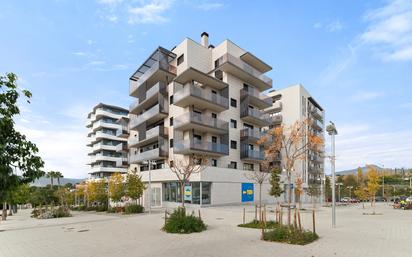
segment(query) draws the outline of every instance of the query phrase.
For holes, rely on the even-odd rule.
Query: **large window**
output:
[[[202,205],[211,204],[211,183],[209,182],[202,182]]]
[[[230,126],[231,128],[235,128],[236,130],[237,126],[237,121],[233,119],[231,119],[230,122]]]
[[[211,182],[192,182],[185,185],[185,190],[190,194],[186,194],[185,203],[195,204],[199,204],[202,202],[203,206],[211,203]],[[163,201],[174,202],[181,202],[180,185],[178,182],[168,182],[163,184]]]
[[[177,59],[177,65],[179,65],[184,62],[184,54],[180,55]]]
[[[232,98],[230,100],[231,106],[236,108],[237,106],[237,100]]]

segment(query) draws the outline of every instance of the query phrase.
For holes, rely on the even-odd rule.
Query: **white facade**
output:
[[[206,155],[209,160],[207,169],[198,174],[193,174],[187,187],[190,192],[187,203],[207,205],[234,204],[252,202],[245,194],[252,181],[246,178],[248,173],[259,171],[259,164],[264,158],[263,146],[258,145],[257,141],[263,134],[263,130],[270,125],[280,123],[281,119],[269,115],[263,111],[273,105],[272,98],[261,92],[272,89],[272,80],[264,75],[271,67],[247,51],[241,48],[229,40],[224,41],[215,47],[208,44],[208,34],[202,33],[201,44],[187,38],[170,51],[159,47],[130,78],[130,96],[134,97],[134,101],[130,106],[129,124],[130,136],[128,142],[130,167],[141,173],[144,182],[148,182],[149,176],[147,159],[157,163],[150,167],[153,194],[152,205],[163,206],[174,203],[179,200],[180,191],[176,177],[168,167],[169,161],[195,154]],[[274,198],[268,195],[269,185],[265,181],[262,191],[263,202],[275,202]],[[259,186],[254,184],[254,201],[258,200]]]
[[[296,121],[308,121],[308,128],[312,134],[317,135],[324,139],[324,110],[301,84],[297,84],[282,89],[269,91],[268,95],[274,100],[273,106],[265,111],[271,115],[282,117],[282,122],[283,126],[288,127],[292,126]],[[294,185],[296,177],[301,177],[303,182],[303,189],[307,190],[310,185],[318,185],[322,191],[323,189],[324,169],[324,157],[318,153],[307,153],[303,160],[297,160],[294,169],[292,181]],[[308,197],[305,193],[303,197],[303,201],[309,201]]]
[[[100,103],[94,107],[92,111],[88,114],[86,126],[89,130],[88,137],[90,141],[87,146],[91,147],[89,152],[90,160],[88,164],[91,168],[89,173],[92,178],[98,178],[107,177],[116,172],[120,172],[123,173],[127,171],[128,164],[127,159],[127,139],[128,135],[127,130],[127,123],[122,123],[127,121],[128,111],[129,110],[119,107]]]

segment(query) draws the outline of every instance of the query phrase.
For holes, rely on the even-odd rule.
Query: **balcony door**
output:
[[[216,136],[212,136],[212,151],[217,152],[218,149],[217,138]]]
[[[202,121],[202,113],[199,111],[193,110],[193,115],[194,121],[201,123]]]
[[[211,113],[212,121],[212,125],[215,127],[217,127],[217,114],[215,113]]]
[[[200,146],[202,143],[202,136],[200,135],[194,134],[193,137],[193,142],[195,146]]]
[[[212,95],[211,93],[211,98],[213,102],[217,102],[217,92],[214,90],[211,91]]]

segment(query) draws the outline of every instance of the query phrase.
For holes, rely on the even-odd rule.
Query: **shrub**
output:
[[[136,204],[130,204],[132,205],[128,205],[125,207],[125,211],[124,214],[142,213],[144,212],[144,207],[140,205]]]
[[[31,217],[41,219],[61,218],[62,217],[70,217],[71,215],[69,209],[69,208],[61,206],[54,209],[48,209],[44,208],[40,209],[34,209],[32,212],[32,213]]]
[[[85,211],[96,211],[97,207],[95,206],[89,206],[85,208]]]
[[[71,216],[69,209],[69,208],[61,206],[53,210],[53,214],[54,218],[69,217]]]
[[[113,208],[108,208],[107,211],[107,213],[115,213],[115,209]]]
[[[251,222],[243,224],[239,224],[238,227],[250,228],[261,229],[261,224],[258,220],[254,220]],[[270,229],[278,227],[279,224],[277,222],[273,221],[267,221],[266,224],[267,225],[263,228]]]
[[[197,217],[192,214],[187,216],[185,208],[179,207],[171,214],[169,218],[167,218],[165,226],[163,228],[166,232],[171,233],[177,233],[184,234],[196,232],[202,232],[200,231],[206,230],[207,227],[201,219],[201,218]]]
[[[94,209],[98,212],[104,212],[108,210],[107,205],[99,205],[101,206],[98,206]]]
[[[263,240],[268,241],[284,242],[285,243],[301,245],[305,245],[314,241],[318,239],[319,238],[317,234],[307,230],[302,230],[297,229],[292,226],[283,225],[279,225],[275,228],[266,232],[264,232],[263,236]]]

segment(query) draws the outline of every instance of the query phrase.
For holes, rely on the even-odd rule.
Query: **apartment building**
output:
[[[89,173],[92,178],[106,178],[116,172],[127,173],[128,164],[127,153],[128,155],[127,140],[129,136],[128,129],[128,110],[121,107],[100,103],[93,108],[93,110],[88,114],[86,126],[89,130],[88,137],[90,142],[86,145],[90,147],[90,151],[88,155],[90,156],[90,161],[88,164],[91,168]]]
[[[208,157],[208,167],[200,173],[193,174],[188,185],[185,185],[185,202],[189,204],[212,205],[240,203],[254,200],[254,195],[258,195],[257,186],[250,180],[246,178],[248,173],[259,170],[259,164],[264,158],[263,146],[258,146],[257,141],[264,133],[263,129],[273,123],[273,117],[263,111],[272,105],[272,99],[261,92],[272,88],[272,79],[263,74],[271,70],[270,66],[250,52],[241,48],[228,39],[215,46],[209,45],[208,33],[202,33],[200,43],[188,38],[169,51],[159,46],[136,71],[130,78],[130,96],[134,99],[129,109],[129,124],[130,134],[128,145],[130,150],[129,157],[131,168],[141,172],[143,181],[148,182],[150,172],[152,189],[152,206],[163,206],[179,202],[181,193],[175,176],[167,165],[173,160],[195,154],[200,154]],[[269,185],[265,183],[261,192],[265,201],[275,201],[267,194]],[[149,172],[148,160],[152,161]]]
[[[324,110],[318,103],[301,84],[297,84],[282,89],[269,91],[268,95],[273,99],[273,105],[265,110],[274,120],[278,120],[286,127],[293,125],[297,121],[308,121],[307,128],[310,133],[324,138]],[[306,192],[311,185],[319,187],[321,191],[323,190],[324,172],[324,158],[323,153],[309,152],[302,160],[298,160],[294,168],[294,172],[293,185],[298,176],[302,178],[304,192],[302,200],[308,202],[310,200]],[[287,192],[287,184],[285,184],[285,192]],[[280,123],[276,123],[271,126],[275,126]],[[286,200],[287,195],[283,194]]]

